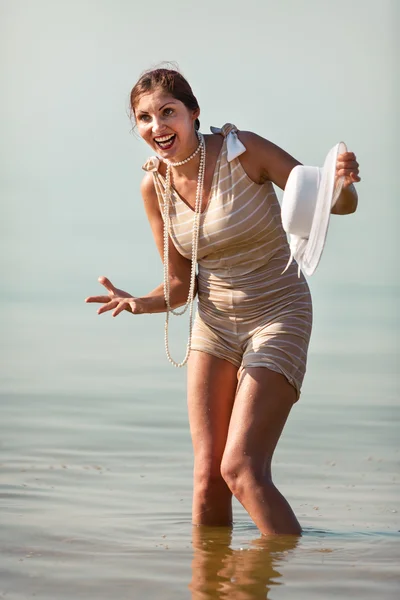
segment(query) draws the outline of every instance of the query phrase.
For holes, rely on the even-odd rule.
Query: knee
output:
[[[249,466],[245,461],[236,459],[232,457],[223,458],[221,465],[221,475],[223,479],[233,495],[238,499],[242,496],[247,486],[247,482],[250,472]]]
[[[256,465],[250,457],[244,455],[240,457],[230,456],[224,456],[221,466],[221,475],[232,493],[239,501],[245,496],[248,491],[254,490],[254,487],[267,485],[270,479],[264,468]]]
[[[222,477],[220,467],[220,462],[212,458],[204,458],[195,460],[194,471],[194,487],[196,493],[206,493],[225,483]]]

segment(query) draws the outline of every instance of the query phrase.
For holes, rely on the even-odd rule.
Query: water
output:
[[[11,358],[16,345],[20,347],[20,392],[16,383],[17,363],[9,358],[8,373],[9,391],[1,395],[1,537],[0,598],[109,599],[113,594],[122,599],[222,599],[351,598],[398,598],[399,586],[399,450],[398,437],[400,410],[395,397],[396,376],[392,366],[368,350],[351,357],[352,346],[336,348],[337,329],[326,339],[332,323],[322,321],[310,358],[309,375],[300,401],[294,408],[275,455],[274,470],[277,483],[289,499],[305,530],[302,538],[263,539],[243,509],[235,503],[234,529],[192,528],[190,515],[192,456],[185,404],[184,374],[171,369],[164,361],[162,346],[153,352],[160,377],[151,377],[149,353],[161,335],[161,318],[146,324],[149,339],[129,369],[122,359],[128,349],[123,336],[118,353],[106,358],[96,336],[81,343],[75,354],[66,350],[71,321],[87,330],[118,327],[124,322],[100,321],[84,308],[81,318],[66,319],[64,337],[58,341],[74,362],[58,361],[58,377],[51,361],[47,386],[33,377],[35,371],[24,363],[24,350],[14,335],[10,347]],[[29,336],[27,313],[19,312],[17,330]],[[142,321],[137,321],[130,332],[141,333]],[[74,375],[63,393],[62,384],[69,375]],[[51,341],[52,318],[45,338]],[[386,343],[386,333],[381,326],[381,344]],[[38,363],[27,344],[33,366]]]
[[[276,482],[291,503],[305,531],[301,539],[263,539],[243,509],[235,503],[233,531],[191,528],[192,453],[186,412],[185,371],[170,368],[163,350],[163,315],[98,317],[93,306],[83,304],[83,298],[99,289],[95,276],[103,271],[119,284],[129,277],[128,265],[109,258],[111,269],[98,272],[93,257],[98,247],[101,261],[109,251],[98,238],[93,247],[73,230],[66,266],[56,244],[54,254],[44,252],[33,271],[28,239],[8,240],[3,259],[9,267],[2,297],[3,338],[1,375],[0,542],[0,598],[23,600],[27,598],[105,600],[115,595],[122,599],[270,599],[397,598],[399,594],[399,424],[400,420],[398,364],[399,288],[393,281],[376,282],[345,277],[337,267],[346,259],[337,253],[343,232],[334,221],[320,269],[310,282],[314,300],[315,319],[307,373],[301,398],[294,408],[277,449],[273,467]],[[147,262],[136,252],[133,265],[139,265],[133,287],[146,291],[162,272],[148,234],[131,238],[126,231],[126,241],[111,237],[113,252],[131,258],[128,247],[148,248]],[[186,326],[182,319],[172,325],[172,352],[179,356],[185,346]],[[17,266],[14,249],[27,258]]]
[[[301,540],[263,540],[245,512],[235,503],[233,531],[191,529],[192,454],[186,413],[185,373],[169,367],[163,351],[163,315],[98,317],[93,306],[83,304],[83,297],[100,292],[95,276],[105,273],[118,285],[139,294],[147,291],[161,280],[162,273],[144,216],[127,202],[120,212],[129,216],[122,224],[109,223],[107,211],[95,215],[91,224],[69,216],[71,223],[40,229],[44,207],[28,210],[31,195],[9,196],[22,213],[17,226],[2,237],[2,306],[0,461],[0,599],[23,600],[27,598],[107,600],[115,594],[121,599],[268,599],[397,598],[399,594],[399,366],[398,361],[399,287],[384,268],[378,272],[365,262],[356,219],[333,220],[320,269],[310,282],[314,300],[315,318],[308,369],[300,401],[293,410],[275,455],[274,472],[277,484],[290,501],[305,531]],[[185,346],[186,324],[173,321],[172,353],[179,358]],[[62,195],[62,207],[54,213],[66,216],[67,198]]]

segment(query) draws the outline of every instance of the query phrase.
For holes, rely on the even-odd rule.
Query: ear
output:
[[[199,119],[200,113],[200,108],[197,108],[193,111],[192,116],[194,122],[198,117]]]

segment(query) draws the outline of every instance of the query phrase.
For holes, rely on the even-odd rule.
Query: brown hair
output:
[[[135,109],[140,98],[144,94],[151,92],[160,87],[165,93],[169,94],[181,102],[190,110],[194,110],[199,108],[198,103],[187,80],[177,70],[165,68],[157,68],[143,73],[131,91],[130,98],[130,105],[133,118],[135,118]],[[195,125],[197,131],[200,127],[200,121],[196,118]]]

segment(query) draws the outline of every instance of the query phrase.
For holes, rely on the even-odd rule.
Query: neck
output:
[[[188,147],[187,151],[181,154],[183,155],[174,157],[174,159],[165,161],[169,167],[169,168],[173,168],[175,172],[180,173],[178,172],[186,173],[194,168],[198,168],[201,148],[202,142],[204,145],[204,140],[202,136],[196,134],[196,135],[193,141]]]
[[[172,176],[175,181],[184,180],[197,180],[198,176],[200,161],[200,151],[198,155],[197,155],[189,162],[177,167],[172,167],[171,170],[173,174]]]

